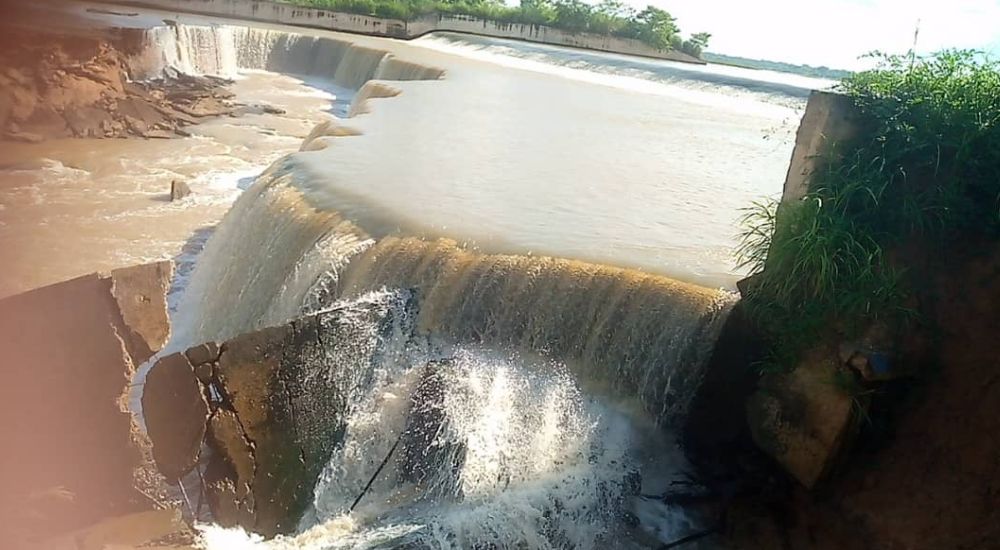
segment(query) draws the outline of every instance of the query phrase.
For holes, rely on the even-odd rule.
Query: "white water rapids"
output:
[[[804,84],[755,81],[752,74],[724,75],[655,62],[484,40],[430,37],[411,43],[170,16],[171,23],[146,30],[145,49],[132,63],[136,77],[153,78],[171,71],[245,78],[257,74],[285,73],[336,96],[298,152],[278,159],[241,194],[206,244],[175,313],[171,351],[281,323],[308,311],[367,300],[399,289],[417,292],[416,336],[397,335],[390,350],[344,370],[368,381],[346,413],[344,437],[316,485],[313,504],[297,533],[266,541],[239,528],[201,525],[206,548],[551,548],[652,547],[690,533],[700,519],[641,495],[661,494],[684,465],[668,431],[683,416],[732,300],[723,288],[740,277],[730,258],[741,204],[780,189]],[[441,428],[429,436],[415,476],[412,455],[389,452],[417,413],[410,404],[428,360],[439,360],[440,407]],[[391,458],[356,510],[349,507],[386,455]]]

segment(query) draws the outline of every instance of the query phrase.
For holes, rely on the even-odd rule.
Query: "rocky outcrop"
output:
[[[0,540],[5,547],[18,548],[23,541],[78,528],[106,517],[155,508],[158,503],[158,478],[147,460],[148,447],[127,410],[127,390],[135,368],[163,346],[169,334],[166,296],[172,269],[169,261],[116,270],[108,274],[92,274],[0,300],[0,350],[4,365],[0,396],[0,488]]]
[[[228,81],[217,78],[170,74],[158,81],[134,82],[128,79],[127,50],[133,40],[122,30],[122,36],[86,35],[50,32],[0,24],[0,49],[5,53],[0,59],[0,139],[30,141],[64,137],[95,137],[102,138],[135,136],[149,138],[166,138],[187,135],[183,128],[206,118],[233,113],[232,93],[224,88]]]
[[[316,480],[344,433],[343,418],[360,388],[372,375],[373,365],[391,334],[408,333],[413,304],[408,293],[385,293],[351,305],[344,305],[282,325],[243,335],[216,346],[208,344],[160,359],[148,374],[142,402],[158,468],[173,481],[191,471],[201,459],[202,443],[209,454],[204,474],[208,499],[215,521],[225,526],[240,526],[267,536],[293,531],[309,503]]]

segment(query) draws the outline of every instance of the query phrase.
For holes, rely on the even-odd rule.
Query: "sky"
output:
[[[919,20],[918,52],[927,53],[950,47],[982,49],[1000,57],[1000,0],[647,0],[627,0],[639,8],[649,4],[665,9],[678,19],[678,24],[684,34],[703,31],[713,34],[708,50],[716,53],[856,70],[870,64],[857,59],[864,53],[875,50],[897,53],[907,52],[913,44],[915,29]]]

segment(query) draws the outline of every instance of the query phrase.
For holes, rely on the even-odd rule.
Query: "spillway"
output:
[[[317,482],[312,505],[295,534],[266,541],[240,530],[208,525],[202,528],[207,547],[332,548],[555,548],[644,547],[638,532],[654,530],[667,539],[691,522],[684,512],[650,502],[639,495],[665,490],[668,477],[684,464],[670,445],[670,429],[683,419],[734,299],[728,291],[686,282],[624,262],[603,262],[601,253],[556,253],[551,241],[535,250],[519,241],[503,242],[473,231],[459,216],[487,217],[516,211],[518,197],[497,211],[459,182],[458,175],[500,194],[493,163],[523,149],[510,141],[468,146],[460,132],[450,134],[436,126],[462,111],[413,112],[414,106],[447,91],[449,99],[484,103],[471,122],[497,113],[497,97],[484,91],[505,83],[451,70],[464,64],[433,52],[426,62],[376,46],[380,43],[227,24],[193,25],[176,23],[147,30],[144,51],[132,61],[135,78],[157,78],[172,72],[238,77],[247,70],[270,71],[321,79],[349,92],[351,108],[315,127],[297,152],[275,162],[242,193],[205,245],[175,314],[171,351],[206,341],[219,341],[328,308],[346,308],[392,292],[414,293],[413,331],[394,335],[387,350],[341,367],[350,406],[343,412],[344,434]],[[560,222],[579,197],[560,203],[544,193],[577,177],[558,173],[562,166],[540,168],[529,150],[525,163],[510,162],[511,178],[536,178],[537,200],[554,218],[530,229],[544,240],[546,228],[559,238],[581,239]],[[421,413],[441,419],[439,429],[422,437],[423,451],[393,452],[396,440],[411,431]],[[428,364],[434,364],[439,408],[428,414],[408,405],[420,393]],[[432,164],[446,135],[462,153],[436,177]],[[460,200],[465,210],[422,212],[434,192],[443,201]],[[387,467],[376,483],[365,489],[373,464],[385,455]],[[370,496],[356,509],[351,502],[366,491]],[[632,178],[626,163],[607,162]],[[448,85],[452,78],[466,86],[461,93]],[[627,230],[606,242],[625,242]],[[305,369],[329,368],[320,360]],[[533,114],[536,105],[517,106]]]

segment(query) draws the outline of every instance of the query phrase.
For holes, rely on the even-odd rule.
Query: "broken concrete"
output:
[[[367,302],[338,307],[276,327],[242,335],[220,345],[203,345],[160,359],[149,372],[143,398],[146,421],[158,466],[163,474],[175,480],[193,469],[199,460],[201,433],[210,455],[203,475],[214,520],[224,526],[240,526],[266,536],[292,532],[310,503],[315,482],[344,433],[343,419],[355,393],[361,391],[391,334],[409,334],[412,303],[409,293],[384,293]],[[207,396],[209,411],[207,422],[200,407],[200,396]]]
[[[153,447],[153,456],[160,471],[168,480],[177,481],[194,468],[197,463],[209,413],[208,405],[193,369],[184,354],[173,354],[159,362],[163,367],[151,371],[147,376],[142,401],[142,408],[147,427],[147,432],[151,440],[165,443]]]
[[[854,411],[855,399],[836,383],[839,366],[836,351],[819,348],[806,355],[803,361],[791,372],[768,374],[760,380],[760,389],[747,401],[747,414],[753,439],[758,446],[778,462],[805,487],[812,488],[830,469],[857,428]]]
[[[0,457],[0,541],[23,541],[75,529],[107,517],[155,508],[156,478],[145,458],[148,450],[127,409],[127,387],[136,368],[162,346],[169,333],[165,296],[169,286],[170,261],[116,270],[108,274],[92,274],[0,300],[0,352],[4,361],[4,378],[0,398],[0,437],[4,450]]]

